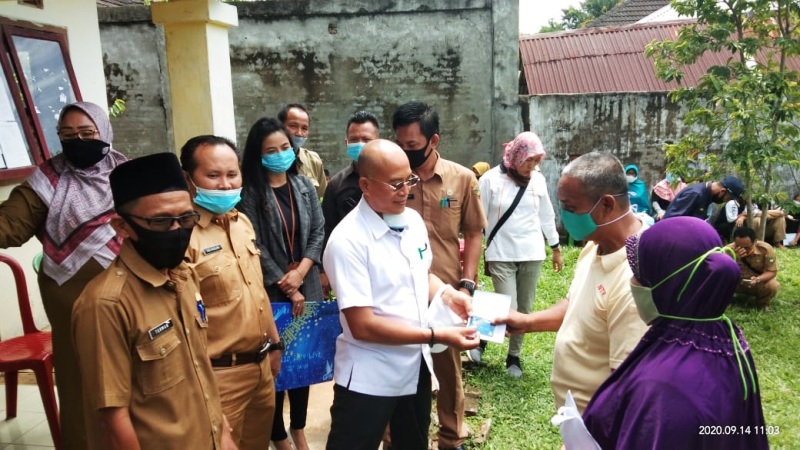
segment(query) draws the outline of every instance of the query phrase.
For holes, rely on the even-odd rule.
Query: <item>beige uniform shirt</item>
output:
[[[0,203],[0,248],[4,248],[21,246],[42,229],[48,213],[48,207],[30,186],[26,180],[12,190],[8,199]]]
[[[421,215],[427,227],[434,258],[431,271],[446,283],[456,285],[461,278],[461,269],[459,259],[459,233],[463,231],[479,231],[485,228],[487,224],[480,199],[477,179],[472,171],[456,163],[444,159],[440,156],[434,167],[434,176],[426,181],[422,181],[410,189],[407,205]]]
[[[208,320],[208,349],[210,358],[216,358],[225,353],[253,352],[259,350],[269,337],[277,338],[270,304],[264,287],[260,261],[260,252],[255,245],[255,234],[252,224],[245,215],[234,210],[224,215],[216,216],[202,207],[195,205],[201,217],[192,235],[187,253],[190,265],[195,269],[204,301]]]
[[[748,279],[752,277],[761,275],[765,272],[777,272],[777,258],[773,247],[769,244],[762,241],[755,241],[753,253],[742,259],[737,257],[737,262],[741,270],[741,277]],[[729,247],[734,248],[734,244],[728,244]]]
[[[314,186],[319,198],[322,198],[327,187],[327,181],[324,172],[324,165],[318,153],[301,147],[298,152],[298,158],[300,163],[298,167],[298,172],[303,175],[309,178]]]
[[[206,323],[202,322],[196,304],[199,293],[196,282],[185,262],[169,272],[169,277],[158,271],[141,258],[130,242],[125,241],[118,256],[110,266],[90,282],[75,304],[73,312],[73,335],[82,374],[86,408],[93,411],[108,407],[127,407],[141,448],[150,450],[185,449],[207,450],[220,448],[223,422],[219,396],[206,349]]]

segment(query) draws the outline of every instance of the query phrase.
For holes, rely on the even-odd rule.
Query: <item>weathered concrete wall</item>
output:
[[[168,128],[168,87],[164,55],[163,31],[151,23],[149,7],[99,8],[101,24],[100,28],[107,93],[110,104],[117,97],[126,101],[126,111],[120,118],[111,118],[115,136],[114,144],[117,149],[132,157],[171,150],[171,132]]]
[[[343,140],[346,121],[353,112],[364,108],[380,118],[383,136],[392,139],[391,116],[398,105],[415,99],[431,103],[441,116],[441,152],[448,158],[469,165],[478,160],[485,160],[522,127],[516,95],[518,51],[516,2],[501,0],[468,0],[404,1],[378,0],[300,1],[279,0],[238,4],[240,26],[230,30],[231,60],[238,144],[243,145],[250,126],[261,116],[275,116],[283,103],[304,103],[310,110],[312,121],[307,148],[318,151],[333,173],[346,164]],[[163,40],[158,29],[150,24],[147,8],[126,8],[107,13],[100,10],[105,65],[110,96],[116,91],[128,102],[128,112],[114,122],[117,146],[131,154],[149,153],[169,148],[164,87]]]
[[[556,95],[519,97],[523,107],[529,114],[523,120],[542,139],[547,155],[541,169],[548,180],[548,186],[554,199],[560,170],[573,158],[592,151],[609,151],[618,157],[624,165],[634,163],[640,168],[641,178],[646,182],[648,189],[663,178],[665,171],[663,144],[675,142],[687,131],[683,124],[681,108],[668,100],[666,94],[652,93],[633,93],[627,94]]]

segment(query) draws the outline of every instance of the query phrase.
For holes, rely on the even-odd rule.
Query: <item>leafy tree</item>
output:
[[[548,24],[540,28],[539,33],[544,33],[560,31],[564,31],[564,26],[562,22],[559,22],[554,19],[549,19]]]
[[[774,193],[773,186],[778,181],[775,170],[777,166],[786,165],[797,167],[800,150],[800,131],[797,126],[800,109],[800,89],[798,85],[798,73],[787,68],[787,60],[800,55],[800,6],[793,0],[674,0],[670,3],[681,15],[698,17],[696,23],[682,27],[676,40],[654,42],[647,46],[646,55],[654,60],[658,76],[666,82],[676,81],[680,87],[670,92],[670,99],[689,108],[683,122],[692,130],[678,142],[665,146],[668,171],[690,180],[696,177],[718,179],[726,172],[733,171],[741,177],[746,187],[748,211],[752,211],[754,201],[766,212],[771,201],[784,201],[786,193]],[[723,53],[727,63],[709,68],[696,87],[680,86],[686,67],[696,62],[706,52]],[[762,220],[757,235],[762,240],[765,234],[766,220]]]
[[[585,0],[580,3],[579,8],[571,7],[562,10],[562,18],[560,22],[551,19],[548,24],[540,29],[540,32],[562,31],[563,30],[583,28],[589,23],[612,9],[624,0]]]

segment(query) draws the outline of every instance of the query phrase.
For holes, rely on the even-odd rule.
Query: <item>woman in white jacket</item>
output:
[[[502,163],[486,172],[479,181],[482,204],[488,220],[488,226],[485,231],[487,238],[485,259],[490,268],[492,279],[496,293],[511,295],[511,307],[522,313],[531,313],[537,285],[543,263],[546,258],[545,239],[553,250],[553,269],[559,272],[563,266],[554,214],[545,179],[537,167],[546,155],[539,136],[531,132],[523,132],[505,146]],[[519,357],[525,335],[511,335],[506,363],[507,373],[514,378],[522,377],[522,369]],[[481,346],[468,352],[469,356],[476,363],[480,362],[487,342],[482,341]],[[521,197],[506,221],[497,228],[498,223],[512,205],[521,189]]]

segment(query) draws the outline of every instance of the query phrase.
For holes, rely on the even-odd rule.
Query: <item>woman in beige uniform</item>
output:
[[[44,306],[53,334],[54,360],[60,408],[60,418],[64,448],[71,450],[84,450],[88,448],[84,423],[81,381],[71,337],[71,316],[73,304],[89,280],[109,265],[119,252],[120,242],[108,222],[113,211],[112,197],[108,177],[111,170],[127,158],[110,147],[113,135],[107,113],[98,104],[79,102],[63,107],[58,122],[58,132],[63,152],[42,163],[27,180],[12,190],[8,199],[0,205],[0,248],[21,246],[35,235],[41,242],[44,254],[38,280]]]

